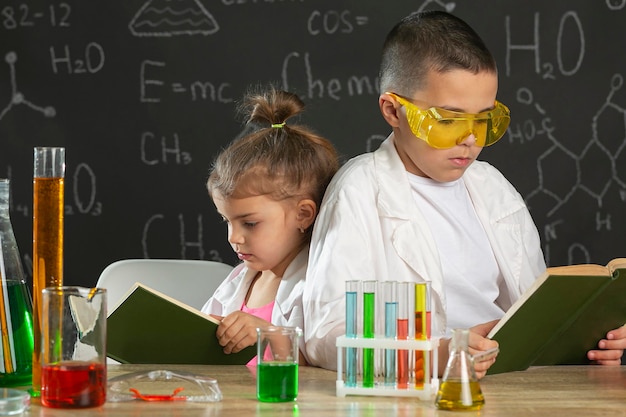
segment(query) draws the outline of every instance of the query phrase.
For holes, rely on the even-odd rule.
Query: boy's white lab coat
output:
[[[336,355],[335,338],[345,332],[345,280],[388,280],[422,282],[429,281],[432,287],[433,331],[440,335],[446,332],[445,298],[441,262],[428,222],[420,212],[413,197],[405,168],[394,147],[392,134],[377,151],[354,158],[341,168],[329,186],[314,228],[303,300],[306,326],[305,333],[306,348],[310,364],[336,370]],[[521,196],[497,169],[485,162],[475,161],[467,170],[463,177],[478,216],[484,228],[507,286],[498,302],[505,311],[546,268],[537,230]]]

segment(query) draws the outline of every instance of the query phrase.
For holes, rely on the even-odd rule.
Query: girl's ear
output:
[[[316,217],[317,213],[317,205],[313,200],[309,199],[303,199],[298,202],[297,209],[297,220],[300,228],[305,229],[309,228],[313,223]]]
[[[398,112],[399,112],[401,108],[393,98],[390,94],[385,93],[380,95],[379,100],[379,106],[381,113],[383,117],[391,127],[398,127],[400,124],[399,116]]]

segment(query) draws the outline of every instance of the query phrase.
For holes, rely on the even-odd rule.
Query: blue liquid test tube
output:
[[[363,281],[363,338],[375,338],[375,315],[376,291],[377,281]],[[373,348],[363,348],[363,387],[370,388],[374,387],[375,365],[375,352]]]
[[[385,306],[385,338],[395,339],[397,335],[397,310],[398,306],[397,297],[397,286],[395,281],[387,281],[382,283],[382,289]],[[386,386],[395,386],[396,382],[396,349],[385,349],[384,380]]]
[[[354,280],[346,281],[346,323],[345,327],[346,337],[357,338],[357,310],[358,296],[360,281]],[[346,348],[346,380],[345,385],[349,387],[355,387],[357,384],[357,348],[350,348]]]

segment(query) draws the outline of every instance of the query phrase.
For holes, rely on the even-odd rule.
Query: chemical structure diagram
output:
[[[594,199],[599,207],[602,207],[605,195],[613,183],[617,184],[622,190],[622,199],[626,198],[626,174],[618,172],[619,161],[626,159],[626,109],[612,102],[613,96],[624,84],[624,78],[619,74],[615,74],[612,78],[609,93],[604,103],[592,118],[592,134],[589,141],[578,155],[560,142],[552,133],[551,129],[543,129],[552,145],[537,158],[538,186],[525,197],[527,202],[540,193],[548,196],[554,201],[554,205],[547,213],[548,217],[552,215],[569,200],[576,191],[582,191]],[[561,171],[576,173],[571,178],[569,189],[562,190],[561,194],[555,190],[550,189],[549,178],[546,174],[547,167],[560,166]],[[617,140],[613,139],[613,143],[607,138],[600,137],[599,126],[604,122],[609,122],[613,125],[616,121],[621,124],[618,131],[612,134]],[[585,159],[593,155],[594,160],[602,159],[602,163],[586,164]],[[536,104],[537,109],[541,114],[544,110]]]
[[[47,117],[54,117],[56,114],[55,108],[50,106],[44,107],[38,106],[26,99],[22,93],[18,90],[16,78],[16,70],[15,66],[17,61],[17,54],[12,51],[5,54],[5,62],[9,65],[10,73],[11,95],[9,102],[0,112],[0,122],[6,114],[15,106],[20,105],[24,105],[36,111],[40,112]]]
[[[143,37],[167,37],[181,35],[210,35],[219,31],[219,26],[217,22],[211,14],[199,0],[172,2],[168,0],[148,0],[139,10],[133,18],[129,26],[130,31],[134,36]]]

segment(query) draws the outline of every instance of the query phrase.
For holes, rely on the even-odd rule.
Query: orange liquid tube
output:
[[[419,283],[415,285],[415,339],[422,340],[426,340],[430,339],[430,304],[429,300],[430,296],[429,283]],[[429,382],[430,364],[430,352],[418,350],[415,353],[415,388],[419,389],[423,389],[425,384]]]
[[[397,315],[397,340],[405,340],[410,338],[409,327],[409,316],[412,304],[410,301],[413,295],[413,290],[414,284],[410,282],[397,282],[397,289],[398,306]],[[397,349],[397,380],[396,387],[400,389],[408,389],[411,373],[409,358],[409,351],[404,349]]]
[[[42,290],[47,287],[61,287],[63,283],[64,203],[64,187],[65,153],[64,148],[34,148],[33,211],[33,333],[34,338],[32,394],[37,397],[41,390],[41,354]]]
[[[426,284],[422,283],[415,284],[415,339],[423,340],[426,339],[426,310],[425,306],[426,302],[425,293],[426,295]],[[425,381],[425,356],[426,352],[417,350],[415,352],[415,387],[419,389],[423,389]]]

